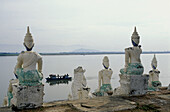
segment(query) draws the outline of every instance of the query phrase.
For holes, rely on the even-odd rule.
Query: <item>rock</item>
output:
[[[130,102],[130,104],[135,105],[136,105],[136,102]]]

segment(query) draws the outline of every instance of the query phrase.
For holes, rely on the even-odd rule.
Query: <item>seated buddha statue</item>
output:
[[[110,69],[112,68],[109,68],[109,60],[107,56],[106,55],[103,59],[103,63],[102,63],[104,68],[105,69],[103,69],[99,71],[98,80],[98,92],[95,94],[98,96],[104,96],[108,95],[108,93],[112,91],[111,82],[111,77],[113,73],[114,72]]]
[[[37,53],[33,51],[32,50],[34,46],[34,41],[29,30],[29,26],[28,25],[27,30],[26,36],[25,36],[23,45],[25,46],[26,50],[27,51],[22,51],[19,55],[17,59],[17,63],[14,70],[14,73],[19,80],[19,84],[24,85],[28,85],[30,86],[40,84],[43,77],[42,70],[42,57]],[[38,69],[36,69],[36,65],[38,65]]]
[[[143,73],[144,69],[141,63],[140,56],[142,52],[141,46],[139,45],[140,37],[137,32],[136,30],[136,26],[134,30],[134,31],[131,37],[131,39],[133,47],[126,48],[125,51],[125,68],[121,69],[120,72],[121,74],[132,75],[141,75]]]
[[[151,63],[152,70],[149,71],[149,90],[157,90],[158,87],[161,87],[162,84],[161,83],[159,80],[159,76],[160,72],[157,68],[157,62],[155,54],[154,56]]]

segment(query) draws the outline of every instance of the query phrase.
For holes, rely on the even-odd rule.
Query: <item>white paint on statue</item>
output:
[[[36,70],[36,65],[38,62],[38,71],[41,72],[42,70],[42,58],[38,53],[31,51],[27,51],[23,52],[18,56],[17,61],[17,65],[16,65],[14,73],[16,73],[16,69],[21,68],[23,67],[23,71],[25,71],[25,72],[29,70]]]
[[[150,81],[159,81],[159,74],[160,72],[157,68],[156,70],[157,66],[157,62],[155,54],[152,60],[151,65],[152,69],[149,74],[150,74]]]
[[[149,71],[149,82],[148,86],[149,84],[149,89],[152,90],[158,90],[158,87],[161,87],[161,82],[159,80],[159,76],[160,72],[157,68],[157,60],[155,54],[154,56],[151,63],[152,70]]]
[[[100,89],[101,85],[106,84],[111,84],[111,79],[113,72],[111,69],[101,69],[103,70],[99,71],[99,86],[98,86]]]
[[[86,87],[84,87],[78,90],[78,99],[85,99],[89,98],[89,96],[90,88]]]
[[[111,81],[111,79],[113,72],[111,69],[110,67],[109,69],[109,60],[107,56],[106,55],[103,59],[103,63],[102,63],[104,67],[104,70],[103,68],[100,72],[99,70],[98,81],[98,92],[95,94],[98,96],[107,96],[108,95],[107,92],[112,92]]]
[[[141,46],[139,45],[138,45],[140,40],[140,36],[138,34],[136,30],[136,26],[134,30],[134,31],[131,37],[131,39],[133,47],[126,48],[125,51],[125,68],[124,68],[120,70],[121,74],[132,75],[140,75],[142,74],[144,70],[142,65],[141,63],[140,56],[142,52]]]
[[[113,72],[109,67],[109,60],[107,56],[105,56],[103,60],[103,65],[105,68],[100,71],[99,72],[99,77],[98,75],[99,79],[99,84],[98,88],[100,89],[101,85],[106,84],[111,84],[111,79]]]
[[[42,73],[40,72],[42,72],[42,57],[37,53],[30,50],[31,51],[27,51],[21,52],[22,53],[18,56],[17,61],[17,63],[14,70],[14,72],[17,76],[16,70],[20,68],[23,68],[24,73],[25,72],[29,70],[36,70],[36,64],[38,64],[38,72]],[[25,48],[26,47],[30,49],[32,49],[34,45],[33,39],[29,30],[29,27],[27,27],[27,31],[24,41]]]
[[[125,51],[125,68],[121,69],[120,72],[122,74],[118,75],[120,76],[120,81],[119,81],[121,86],[115,89],[113,94],[116,95],[123,95],[121,94],[130,95],[135,95],[146,94],[147,90],[148,80],[149,77],[146,75],[142,75],[144,70],[142,63],[141,65],[140,55],[142,52],[141,46],[139,45],[140,37],[137,32],[135,27],[134,31],[131,37],[131,39],[133,47],[126,48]]]
[[[18,57],[17,59],[17,63],[14,70],[14,73],[19,80],[18,82],[20,83],[14,83],[10,86],[12,89],[12,94],[13,98],[11,100],[12,105],[17,108],[19,109],[30,108],[36,108],[42,106],[44,93],[44,86],[41,81],[43,77],[42,70],[42,58],[38,53],[31,51],[34,46],[34,42],[28,27],[27,26],[27,31],[26,35],[24,39],[24,46],[26,47],[27,51],[23,51]],[[38,65],[38,69],[36,69],[36,65]]]
[[[78,68],[74,69],[74,80],[72,84],[71,91],[72,89],[72,98],[73,100],[87,98],[89,92],[89,88],[88,90],[86,79],[84,75],[85,70],[81,67],[79,66]]]

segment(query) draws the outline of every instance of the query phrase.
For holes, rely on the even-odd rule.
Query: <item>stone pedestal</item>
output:
[[[170,90],[170,83],[167,89],[168,90]]]
[[[146,94],[148,85],[148,81],[149,77],[148,75],[125,75],[121,74],[119,75],[120,77],[120,81],[119,81],[121,86],[115,89],[114,92],[115,95],[141,95]]]
[[[82,89],[78,91],[78,99],[85,99],[89,98],[88,93],[89,95],[90,89],[91,88],[86,87],[88,88],[82,88]]]
[[[34,108],[41,107],[43,103],[44,90],[44,86],[43,84],[35,86],[22,86],[17,84],[14,84],[12,85],[13,89],[13,93],[12,91],[13,97],[11,101],[12,105],[13,106],[19,109]]]

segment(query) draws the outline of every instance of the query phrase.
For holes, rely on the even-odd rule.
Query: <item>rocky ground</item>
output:
[[[166,90],[166,88],[162,88],[162,90],[157,92],[148,92],[148,94],[141,96],[115,96],[101,97],[90,99],[83,100],[65,101],[57,101],[45,103],[44,102],[43,107],[37,109],[21,110],[19,111],[18,109],[18,112],[111,112],[115,111],[120,112],[170,112],[170,91]],[[13,111],[9,108],[0,108],[0,112],[11,112]]]

